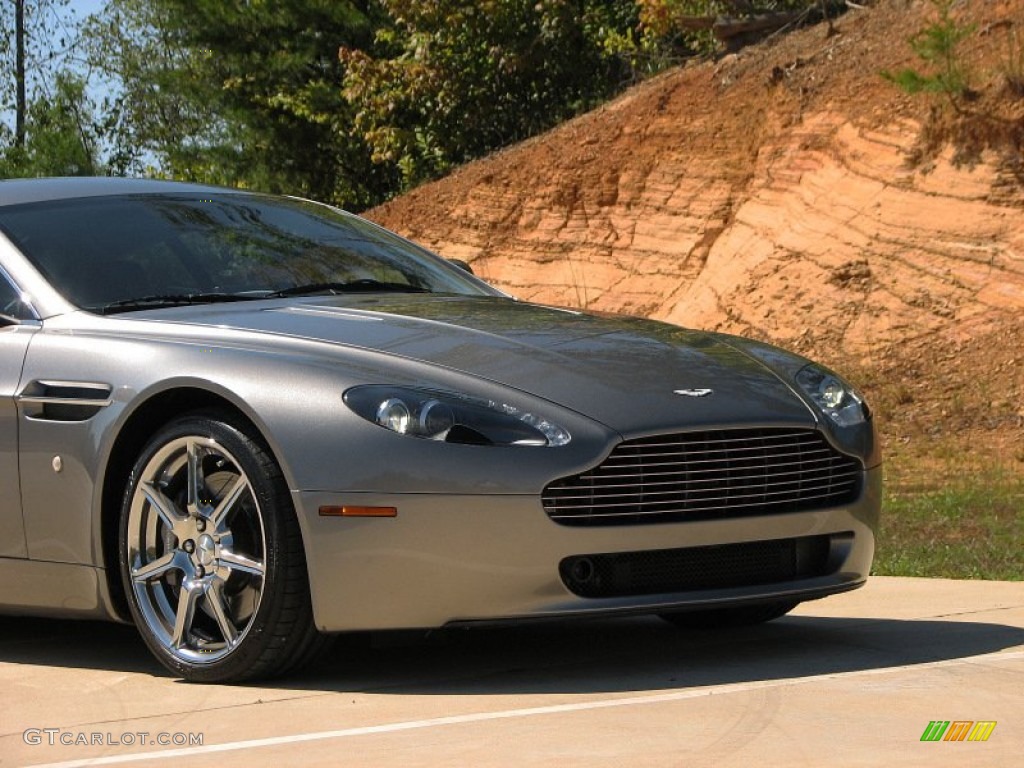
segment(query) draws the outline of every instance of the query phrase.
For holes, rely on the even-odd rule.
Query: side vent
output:
[[[25,416],[33,420],[67,422],[81,422],[91,418],[103,408],[111,404],[112,386],[103,383],[87,382],[36,380],[27,385],[18,397],[18,402]]]

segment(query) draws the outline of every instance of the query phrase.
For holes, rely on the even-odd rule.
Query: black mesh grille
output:
[[[826,575],[828,568],[831,536],[817,536],[687,548],[607,554],[582,555],[565,558],[560,564],[560,574],[565,585],[575,594],[589,598],[647,595],[706,589],[761,585]]]
[[[818,431],[783,429],[745,429],[674,434],[632,440],[621,443],[604,462],[592,470],[548,484],[541,499],[550,518],[565,525],[615,525],[750,516],[822,508],[852,502],[860,493],[862,463],[835,450]]]

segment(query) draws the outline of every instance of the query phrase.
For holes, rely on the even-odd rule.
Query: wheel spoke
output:
[[[168,571],[180,566],[177,562],[177,551],[171,551],[152,561],[132,570],[131,576],[133,581],[140,582],[145,582],[162,575]]]
[[[237,642],[238,636],[237,629],[229,618],[223,596],[219,585],[215,582],[210,585],[206,592],[207,603],[215,618],[225,641],[228,647],[232,647]]]
[[[182,585],[175,620],[175,624],[171,640],[174,648],[179,649],[183,648],[186,644],[188,632],[191,628],[196,605],[201,590],[187,581]]]
[[[205,479],[202,466],[202,454],[203,450],[196,439],[189,439],[187,443],[187,505],[189,514],[194,516],[199,513],[202,502],[202,497],[205,487]]]
[[[218,565],[225,565],[233,570],[260,576],[264,576],[264,566],[263,562],[253,559],[226,549],[222,549],[219,554],[218,561]]]
[[[244,476],[238,476],[231,487],[218,504],[210,516],[209,522],[213,526],[214,530],[220,531],[229,513],[248,488],[248,483]]]
[[[173,502],[169,499],[152,483],[148,481],[144,481],[139,484],[139,488],[151,506],[155,510],[166,526],[173,531],[179,523],[186,518],[178,512]]]

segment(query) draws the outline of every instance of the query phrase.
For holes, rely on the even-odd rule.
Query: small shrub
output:
[[[910,38],[909,43],[915,54],[933,70],[929,75],[908,67],[896,72],[883,71],[882,76],[910,94],[925,93],[941,94],[946,97],[955,111],[962,112],[962,102],[969,100],[973,94],[970,87],[971,74],[959,52],[959,44],[975,32],[975,24],[962,24],[955,19],[952,12],[953,0],[931,0],[938,13],[938,19]]]

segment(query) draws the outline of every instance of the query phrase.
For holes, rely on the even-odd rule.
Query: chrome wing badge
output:
[[[706,388],[695,388],[691,389],[679,389],[673,390],[673,393],[677,395],[698,398],[707,396],[713,394],[713,390]]]

